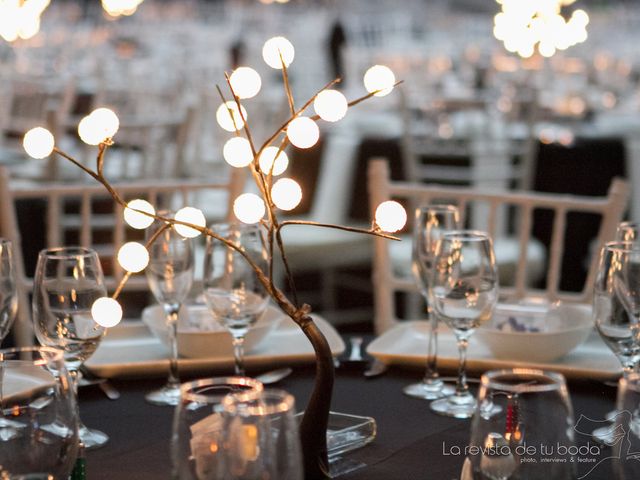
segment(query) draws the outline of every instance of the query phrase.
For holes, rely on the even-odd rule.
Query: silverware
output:
[[[364,371],[364,376],[367,378],[371,378],[379,376],[383,374],[388,370],[388,366],[384,363],[377,359],[376,358],[368,369]]]
[[[277,383],[292,373],[292,368],[286,367],[266,372],[262,374],[256,376],[255,379],[266,385]]]
[[[78,382],[78,386],[83,387],[81,386],[97,385],[107,397],[111,400],[116,400],[120,398],[120,392],[105,378],[98,377],[92,373],[86,368],[83,365],[80,369],[81,377]]]
[[[362,354],[361,347],[363,342],[363,338],[359,336],[354,336],[350,338],[350,347],[351,345],[350,355],[348,360],[354,362],[360,362],[364,360]]]

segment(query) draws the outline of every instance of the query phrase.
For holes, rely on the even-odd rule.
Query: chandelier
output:
[[[31,38],[37,34],[40,28],[40,17],[49,4],[51,0],[0,0],[0,37],[9,42],[15,41],[18,39],[27,39]]]
[[[551,57],[559,50],[564,50],[586,40],[587,36],[586,27],[590,21],[586,11],[579,9],[575,10],[569,15],[563,12],[563,8],[573,4],[576,0],[496,0],[502,7],[502,11],[495,16],[493,33],[496,38],[504,43],[505,49],[524,58],[532,57],[536,50],[544,57]]]

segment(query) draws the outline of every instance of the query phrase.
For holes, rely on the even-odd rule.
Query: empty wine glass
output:
[[[476,403],[474,397],[470,394],[466,380],[466,355],[469,338],[478,326],[490,320],[492,312],[497,300],[498,278],[492,242],[488,234],[478,231],[459,230],[444,234],[438,246],[434,267],[432,289],[433,307],[437,315],[443,320],[455,334],[460,355],[460,362],[456,389],[454,394],[431,403],[430,408],[437,413],[458,418],[470,418],[473,414]]]
[[[427,355],[427,365],[425,374],[421,382],[415,383],[407,386],[402,390],[406,395],[430,400],[440,398],[454,393],[453,387],[444,383],[439,377],[437,369],[437,347],[438,317],[433,311],[431,298],[431,278],[433,274],[433,267],[437,246],[443,233],[460,228],[458,208],[452,205],[428,205],[417,209],[413,235],[412,269],[417,283],[423,296],[427,303],[427,320],[430,324]]]
[[[180,385],[178,371],[177,331],[178,313],[190,290],[193,280],[194,265],[192,244],[191,240],[182,236],[169,224],[163,221],[157,220],[146,230],[147,240],[154,239],[148,249],[149,253],[149,263],[145,271],[150,288],[157,301],[162,305],[166,318],[170,348],[169,371],[167,382],[161,389],[148,393],[145,397],[148,402],[158,405],[177,405],[180,394]],[[161,212],[161,216],[171,216],[166,212]]]
[[[616,405],[617,409],[614,426],[616,434],[616,441],[612,442],[613,448],[613,463],[614,477],[618,480],[634,480],[640,478],[640,464],[637,453],[640,448],[640,373],[632,373],[619,379]]]
[[[17,309],[17,301],[15,271],[14,270],[12,245],[10,241],[5,239],[0,239],[0,345],[10,330],[14,321]]]
[[[223,432],[222,403],[225,396],[233,392],[244,391],[260,392],[264,388],[258,380],[245,377],[215,377],[186,383],[180,387],[180,400],[174,414],[171,444],[172,478],[182,480],[197,480],[223,478],[222,473],[221,457],[224,440]]]
[[[267,255],[260,229],[257,225],[225,224],[217,224],[210,227],[215,234],[241,249],[242,253],[217,238],[207,237],[203,282],[205,299],[215,319],[231,333],[233,340],[235,367],[235,375],[244,375],[244,339],[249,329],[260,317],[268,305],[268,294],[248,260],[266,272]]]
[[[269,389],[261,392],[249,392],[231,393],[222,400],[224,425],[224,447],[221,460],[222,474],[219,478],[234,480],[260,480],[264,479],[303,480],[303,466],[300,443],[295,412],[293,396],[282,390]]]
[[[571,453],[574,445],[574,424],[573,411],[564,377],[560,374],[531,369],[515,369],[489,371],[482,375],[478,395],[478,407],[472,419],[469,455],[474,479],[489,480],[526,479],[530,478],[569,479],[576,478],[576,462]]]
[[[64,353],[64,360],[73,381],[74,388],[77,392],[78,369],[95,352],[106,329],[94,321],[91,312],[92,305],[99,298],[105,297],[107,293],[104,283],[102,270],[97,253],[93,250],[81,247],[63,247],[43,250],[39,254],[34,281],[33,302],[33,317],[36,337],[42,345],[61,349]],[[87,449],[102,446],[108,441],[108,436],[97,430],[89,429],[80,422],[79,429],[80,438]]]
[[[70,378],[65,367],[62,351],[49,347],[29,347],[0,350],[0,479],[67,479],[73,467],[78,447],[78,420],[76,399]]]

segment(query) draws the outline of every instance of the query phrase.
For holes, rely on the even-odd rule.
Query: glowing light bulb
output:
[[[279,209],[287,211],[291,210],[298,206],[302,199],[302,191],[300,185],[294,180],[287,178],[283,178],[274,183],[271,192],[272,199],[274,203]]]
[[[145,212],[151,215],[155,215],[155,208],[148,201],[141,199],[136,199],[127,203],[127,206],[124,210],[124,221],[130,226],[135,229],[147,229],[154,221],[153,217],[140,212],[140,211]]]
[[[252,193],[245,193],[238,196],[235,200],[233,206],[233,210],[236,217],[242,222],[248,224],[254,224],[260,221],[264,216],[266,212],[266,208],[263,200],[259,196]]]
[[[112,138],[117,133],[120,124],[119,119],[115,113],[115,112],[107,108],[102,107],[94,110],[90,115],[102,131],[106,138]]]
[[[304,149],[309,148],[315,145],[319,139],[319,129],[316,123],[308,117],[301,116],[290,122],[287,128],[287,136],[290,142],[296,147]]]
[[[204,228],[206,225],[206,220],[202,211],[193,207],[184,207],[177,211],[175,215],[175,220],[195,225]],[[178,234],[186,238],[195,238],[202,233],[198,230],[184,225],[174,224],[173,227]]]
[[[271,172],[275,176],[277,176],[283,173],[287,169],[289,162],[287,154],[282,150],[278,155],[279,147],[269,146],[263,150],[259,157],[259,165],[263,173],[267,174]],[[270,171],[273,167],[273,172]]]
[[[405,226],[407,219],[406,211],[402,205],[395,201],[385,201],[378,206],[375,213],[375,223],[384,231],[392,233],[400,230]]]
[[[318,94],[314,101],[314,111],[324,120],[330,122],[335,122],[341,120],[346,115],[348,107],[348,102],[344,95],[340,92],[336,90],[324,90]]]
[[[251,148],[250,143],[247,139],[240,137],[235,137],[228,140],[223,147],[223,156],[226,162],[233,167],[240,168],[248,166],[253,161],[253,154]]]
[[[284,37],[278,36],[266,41],[263,47],[262,54],[266,64],[275,69],[282,69],[282,62],[288,67],[293,62],[295,55],[295,50],[291,42]]]
[[[100,108],[95,110],[90,114],[82,119],[78,126],[78,134],[82,141],[89,145],[98,145],[106,140],[111,138],[115,135],[119,128],[119,120],[117,116],[112,110],[105,108]]]
[[[246,110],[243,105],[239,111],[235,101],[228,101],[219,106],[216,112],[216,119],[221,128],[229,132],[234,132],[243,128],[244,126],[244,122],[243,118],[247,120],[248,116]]]
[[[257,95],[261,88],[261,78],[257,71],[249,67],[238,67],[231,75],[229,80],[232,88],[235,93],[239,98],[244,99],[252,98]]]
[[[126,271],[132,273],[136,273],[142,271],[149,264],[149,254],[145,246],[137,242],[127,242],[120,247],[117,254],[117,259],[120,266]]]
[[[99,325],[106,328],[110,328],[116,326],[122,320],[123,312],[121,305],[114,299],[107,297],[102,297],[93,302],[91,309],[91,314],[94,321]]]
[[[370,93],[377,92],[373,95],[380,97],[388,95],[393,89],[396,81],[395,76],[391,69],[383,65],[376,65],[369,68],[364,75],[364,81],[365,89]]]
[[[52,152],[55,145],[55,141],[54,137],[50,131],[41,127],[35,127],[26,133],[23,139],[23,146],[27,154],[31,157],[37,159],[42,159],[49,156]]]

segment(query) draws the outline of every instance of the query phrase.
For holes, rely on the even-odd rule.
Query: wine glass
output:
[[[478,407],[472,419],[469,454],[473,472],[473,478],[497,480],[537,478],[560,479],[576,478],[576,462],[571,453],[574,442],[574,424],[573,411],[564,377],[560,374],[532,369],[517,368],[487,372],[482,375],[478,395]]]
[[[213,232],[226,241],[207,236],[203,282],[205,299],[215,319],[231,333],[233,340],[235,367],[235,375],[244,376],[244,339],[250,327],[255,323],[265,310],[269,302],[266,290],[248,260],[266,273],[267,255],[260,229],[257,225],[229,224],[217,224],[210,227]],[[225,241],[234,245],[243,252],[230,247]]]
[[[261,480],[266,478],[282,480],[303,480],[303,466],[300,443],[295,412],[293,396],[282,390],[269,389],[261,392],[249,392],[231,393],[222,400],[224,425],[223,433],[224,445],[221,462],[222,474],[219,478],[234,480]]]
[[[44,250],[39,253],[34,281],[33,302],[33,317],[36,337],[42,345],[62,349],[65,363],[73,382],[74,389],[77,393],[78,369],[95,352],[106,329],[95,322],[91,314],[91,307],[98,298],[106,297],[107,292],[104,283],[103,274],[98,255],[94,250],[81,247],[62,247]],[[87,449],[100,447],[108,441],[108,436],[97,430],[89,429],[80,422],[79,427],[80,439]]]
[[[430,408],[437,413],[458,418],[470,418],[473,414],[476,404],[474,397],[470,394],[466,380],[466,355],[469,338],[478,326],[490,320],[497,299],[498,287],[498,277],[491,238],[484,232],[468,230],[458,230],[444,234],[438,246],[432,280],[432,289],[433,307],[437,315],[443,320],[455,334],[460,355],[460,362],[456,389],[454,394],[431,403]]]
[[[640,477],[640,464],[637,453],[640,448],[640,373],[630,373],[619,380],[616,405],[615,429],[617,438],[613,445],[613,463],[614,477],[618,480],[634,480]]]
[[[180,388],[180,400],[174,414],[171,444],[172,478],[183,480],[196,480],[212,478],[223,478],[220,473],[222,467],[220,463],[223,443],[223,411],[222,402],[226,395],[232,392],[245,391],[261,392],[263,388],[262,384],[257,380],[245,377],[216,377],[185,383]]]
[[[621,241],[634,242],[640,240],[640,222],[626,221],[627,222],[622,222],[618,225],[616,233],[616,240]]]
[[[35,346],[0,350],[0,479],[67,479],[75,462],[78,446],[78,419],[76,397],[65,365],[62,351],[51,347]]]
[[[13,324],[17,310],[17,298],[15,272],[14,270],[12,244],[9,240],[0,238],[0,345],[9,332]]]
[[[157,301],[162,305],[166,318],[170,348],[169,372],[166,384],[161,388],[145,395],[145,399],[154,405],[177,405],[180,394],[180,385],[178,371],[177,330],[179,309],[189,293],[193,281],[194,259],[192,244],[191,240],[182,236],[169,224],[163,221],[157,220],[146,230],[147,241],[154,239],[148,248],[149,254],[149,263],[145,271],[150,288]],[[167,212],[159,212],[165,217],[172,215]]]
[[[417,209],[413,235],[412,271],[422,294],[427,303],[427,320],[430,324],[428,344],[426,372],[421,382],[408,385],[402,391],[409,396],[431,400],[443,397],[455,393],[453,387],[444,383],[439,377],[437,369],[437,347],[438,317],[434,314],[430,297],[431,293],[431,278],[433,274],[433,264],[438,243],[444,232],[459,229],[459,212],[456,206],[450,205],[427,205]]]

